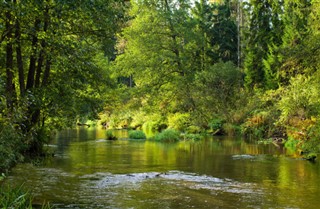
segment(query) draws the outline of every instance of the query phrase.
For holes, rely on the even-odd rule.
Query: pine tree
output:
[[[266,80],[264,70],[263,61],[267,56],[268,50],[268,46],[272,40],[271,33],[272,29],[271,25],[272,11],[272,6],[268,0],[251,0],[247,5],[246,10],[247,16],[249,21],[246,30],[246,37],[245,43],[246,47],[245,52],[244,68],[246,76],[245,80],[245,84],[247,88],[264,87]]]

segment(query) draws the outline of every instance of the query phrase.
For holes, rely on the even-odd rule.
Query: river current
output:
[[[112,141],[105,140],[105,130],[90,128],[80,128],[78,129],[61,131],[47,147],[54,152],[55,156],[42,162],[30,164],[20,164],[13,169],[6,181],[7,184],[16,185],[22,184],[34,194],[36,203],[48,201],[56,208],[101,208],[124,209],[149,209],[194,208],[198,209],[229,208],[298,208],[315,209],[320,207],[320,166],[318,162],[313,163],[299,158],[294,158],[286,149],[277,147],[272,144],[266,145],[253,141],[232,137],[212,137],[199,141],[182,141],[175,143],[164,143],[146,140],[137,140],[129,139],[125,130],[115,131],[120,140]]]

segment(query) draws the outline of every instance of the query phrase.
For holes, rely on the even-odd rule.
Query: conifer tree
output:
[[[247,37],[245,41],[246,48],[245,51],[244,69],[246,74],[245,83],[247,88],[260,87],[264,87],[265,83],[265,75],[264,70],[263,61],[267,56],[268,49],[268,45],[272,40],[271,33],[272,29],[271,25],[272,11],[272,6],[268,0],[252,0],[247,4],[246,11],[249,21],[246,30],[245,36]]]

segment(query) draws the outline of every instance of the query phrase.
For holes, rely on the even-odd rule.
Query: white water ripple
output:
[[[181,187],[186,187],[190,189],[205,189],[207,190],[241,194],[255,194],[262,193],[254,183],[247,183],[239,182],[229,179],[222,179],[206,175],[199,175],[194,173],[190,173],[178,171],[170,171],[165,173],[154,172],[140,173],[121,174],[101,173],[97,173],[89,175],[82,176],[81,178],[86,187],[90,186],[89,187],[98,189],[117,188],[121,188],[135,190],[140,188],[143,183],[153,184],[153,183],[157,184],[161,183],[175,185]]]

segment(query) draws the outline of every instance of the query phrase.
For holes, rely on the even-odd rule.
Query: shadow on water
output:
[[[260,145],[256,143],[240,139],[220,138],[211,138],[200,141],[183,141],[175,143],[161,143],[152,141],[134,140],[127,139],[127,132],[119,130],[115,132],[121,140],[111,141],[104,140],[106,130],[88,129],[81,128],[76,130],[67,130],[59,133],[54,141],[50,146],[55,149],[56,156],[40,165],[22,164],[15,167],[5,183],[10,184],[23,184],[35,194],[37,202],[49,201],[57,208],[141,208],[149,209],[160,208],[318,208],[318,195],[320,191],[320,168],[319,163],[312,164],[306,161],[287,157],[284,151],[272,145]]]

